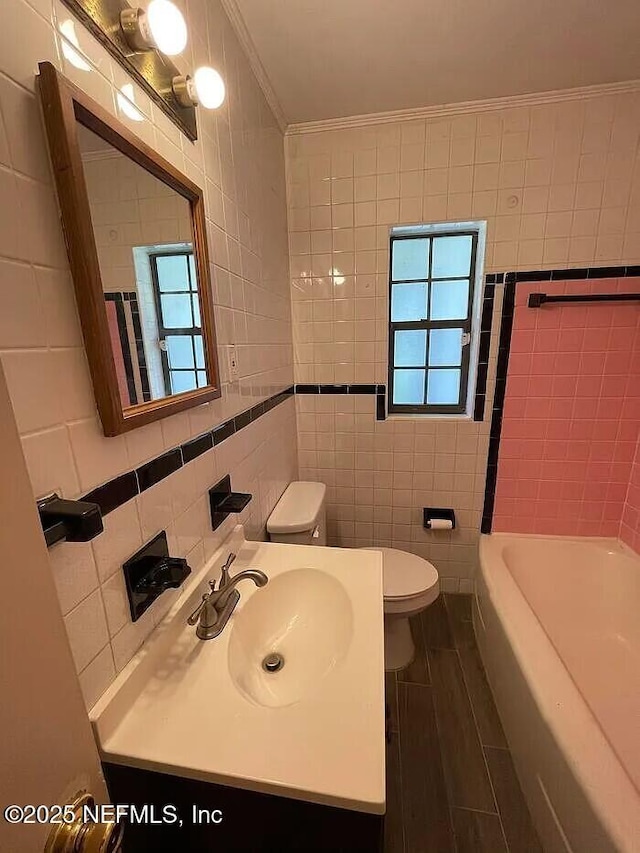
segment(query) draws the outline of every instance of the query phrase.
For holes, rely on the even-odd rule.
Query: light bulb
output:
[[[129,83],[123,85],[117,95],[118,106],[123,114],[134,121],[143,121],[145,116],[135,107],[134,102],[135,97],[134,92],[133,85]]]
[[[187,45],[187,29],[185,20],[179,9],[169,0],[151,0],[146,11],[146,22],[151,36],[158,50],[167,55],[171,56],[181,53]]]
[[[192,82],[197,102],[207,109],[216,109],[220,107],[224,101],[225,97],[225,84],[220,74],[213,68],[206,66],[201,66],[194,73]]]
[[[71,19],[67,19],[60,23],[58,28],[63,37],[61,41],[62,52],[65,57],[75,68],[85,71],[90,71],[91,67],[88,62],[84,59],[79,51],[80,46],[75,29],[74,23]]]

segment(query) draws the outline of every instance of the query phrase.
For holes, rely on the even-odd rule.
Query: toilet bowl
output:
[[[413,554],[392,548],[378,548],[373,546],[367,550],[378,550],[383,556],[383,566],[385,641],[385,669],[389,671],[402,669],[409,665],[415,655],[415,648],[408,619],[424,610],[439,596],[439,580],[437,571],[431,563]],[[298,481],[290,483],[267,521],[267,528],[271,541],[291,544],[326,545],[326,513],[325,508],[326,486],[320,483]]]
[[[369,548],[383,553],[384,616],[385,644],[385,670],[392,671],[403,669],[411,663],[416,652],[409,622],[409,618],[420,613],[436,600],[439,594],[439,577],[436,568],[429,562],[416,555],[396,549],[388,548]]]

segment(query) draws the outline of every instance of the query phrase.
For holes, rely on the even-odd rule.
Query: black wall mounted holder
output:
[[[46,543],[48,547],[60,541],[79,542],[88,542],[103,531],[103,523],[100,508],[95,502],[62,499],[55,492],[37,501],[37,506]]]
[[[218,482],[209,492],[210,507],[212,528],[215,531],[231,513],[237,514],[243,511],[244,509],[252,499],[252,495],[247,493],[238,493],[232,492],[230,476],[226,475],[223,479]]]
[[[192,571],[184,558],[171,558],[169,554],[166,533],[162,531],[128,560],[123,567],[132,620],[137,621],[155,600],[167,589],[179,587]]]

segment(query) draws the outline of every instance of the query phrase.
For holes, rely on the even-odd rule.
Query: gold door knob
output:
[[[84,808],[94,809],[95,803],[94,799],[88,792],[84,791],[79,793],[67,804],[73,811],[74,819],[53,826],[45,844],[44,853],[118,853],[121,847],[124,825],[120,823],[111,822],[97,823],[91,820],[85,821]]]

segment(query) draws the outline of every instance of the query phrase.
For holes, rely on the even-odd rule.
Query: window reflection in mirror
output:
[[[124,408],[207,386],[209,382],[205,366],[197,275],[194,261],[190,204],[185,198],[107,142],[78,123],[78,136],[96,244],[120,396]]]

